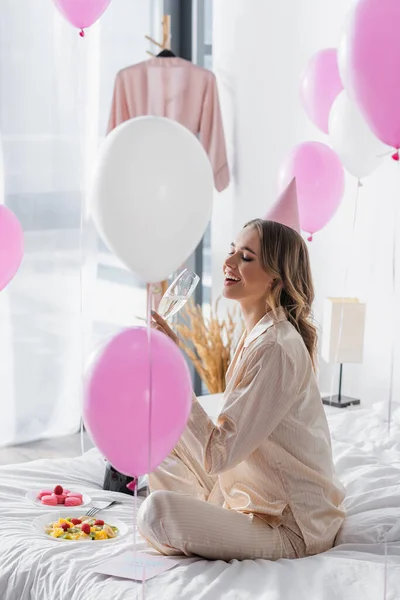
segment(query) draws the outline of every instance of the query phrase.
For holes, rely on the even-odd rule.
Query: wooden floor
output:
[[[4,448],[0,448],[0,466],[4,465],[21,463],[44,458],[64,458],[77,456],[81,454],[81,437],[79,433],[71,436],[33,442],[17,446],[12,446]],[[84,435],[84,450],[87,451],[93,446],[86,433]]]

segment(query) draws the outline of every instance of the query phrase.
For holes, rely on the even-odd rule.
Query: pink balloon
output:
[[[19,221],[12,211],[3,205],[0,205],[0,291],[5,288],[15,275],[18,270],[22,260],[24,252],[24,240],[23,231]]]
[[[282,164],[279,174],[279,187],[282,192],[294,177],[296,180],[300,222],[301,229],[312,234],[324,227],[334,215],[341,202],[344,193],[345,181],[344,170],[338,155],[326,145],[318,142],[304,142],[294,147]]]
[[[191,410],[192,386],[188,367],[178,347],[165,335],[157,331],[151,330],[150,345],[146,328],[136,327],[125,330],[110,341],[102,351],[91,367],[87,383],[84,401],[84,422],[94,442],[107,460],[118,470],[125,475],[136,477],[152,471],[162,462],[175,446],[184,431]]]
[[[307,66],[301,78],[300,90],[300,94],[303,106],[308,116],[315,125],[325,133],[329,133],[329,114],[334,101],[338,95],[343,89],[343,85],[340,77],[337,56],[337,52],[335,48],[331,48],[322,50],[313,56]]]
[[[350,98],[355,101],[371,129],[381,141],[398,149],[400,145],[400,30],[400,0],[359,0],[354,7],[343,33],[339,47],[339,60],[342,77]]]
[[[111,1],[112,0],[53,0],[55,5],[66,19],[74,26],[81,30],[81,34],[83,34],[83,29],[89,27],[98,20],[108,7]]]

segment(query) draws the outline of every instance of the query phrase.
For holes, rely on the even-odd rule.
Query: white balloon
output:
[[[161,117],[148,116],[130,120],[117,127],[106,138],[100,150],[90,200],[92,216],[103,240],[128,268],[149,284],[167,279],[170,274],[181,266],[194,250],[203,236],[211,216],[214,184],[212,167],[205,151],[198,139],[186,128],[174,121]]]
[[[330,113],[329,124],[329,135],[331,144],[333,149],[339,156],[343,165],[349,173],[360,179],[364,178],[377,168],[381,162],[384,154],[390,150],[388,147],[375,137],[356,106],[350,101],[346,91],[342,91],[335,100]]]

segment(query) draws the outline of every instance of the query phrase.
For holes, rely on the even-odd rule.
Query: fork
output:
[[[107,502],[105,506],[99,507],[94,506],[89,509],[85,515],[89,517],[93,517],[99,512],[109,508],[114,505],[120,504],[120,502],[116,501],[112,501],[108,503]]]

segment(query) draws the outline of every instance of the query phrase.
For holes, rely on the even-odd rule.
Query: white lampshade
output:
[[[365,324],[366,305],[360,302],[355,298],[327,298],[325,302],[323,323],[321,355],[324,360],[329,363],[361,363],[363,359],[364,336]]]

